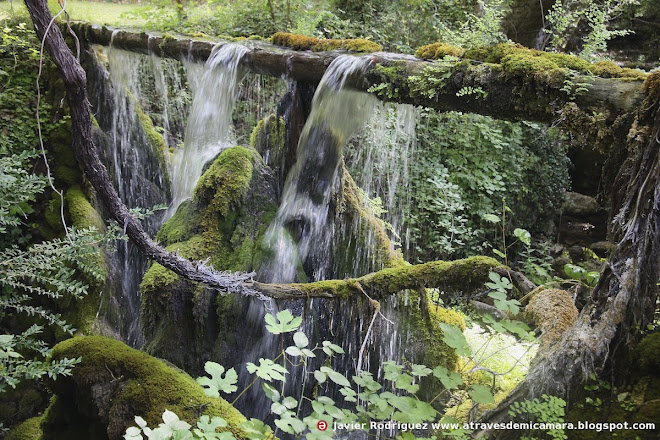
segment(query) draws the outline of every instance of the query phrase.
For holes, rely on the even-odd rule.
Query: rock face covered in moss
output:
[[[127,427],[133,425],[134,415],[141,415],[151,427],[157,426],[165,409],[175,412],[183,420],[194,423],[201,413],[223,417],[229,424],[229,428],[237,438],[245,438],[243,432],[237,425],[246,419],[224,399],[207,397],[200,386],[188,375],[142,352],[132,349],[119,341],[99,336],[90,336],[70,339],[55,346],[53,350],[53,359],[82,358],[69,377],[61,376],[50,385],[56,395],[43,417],[41,426],[43,430],[43,440],[65,439],[70,440],[104,439],[119,440]]]
[[[537,291],[531,293],[532,297],[524,310],[523,315],[525,319],[536,324],[536,327],[542,331],[541,343],[546,346],[559,340],[564,332],[576,321],[578,315],[578,311],[570,294],[564,290],[556,289],[545,289],[541,287]]]
[[[241,147],[234,147],[223,151],[201,177],[195,189],[193,199],[182,204],[174,215],[159,231],[157,238],[171,250],[183,256],[197,260],[207,260],[217,270],[253,271],[266,255],[261,245],[264,231],[277,210],[274,178],[271,170],[266,167],[256,151]],[[155,263],[142,278],[141,289],[143,294],[142,315],[147,351],[164,358],[189,371],[199,372],[204,362],[210,358],[223,359],[222,352],[228,347],[227,338],[233,339],[234,326],[245,312],[246,302],[232,296],[223,297],[201,286],[182,280],[177,275]],[[239,348],[232,346],[234,352]]]

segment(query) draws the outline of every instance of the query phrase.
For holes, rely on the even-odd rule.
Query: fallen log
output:
[[[567,103],[573,103],[586,114],[605,114],[610,121],[620,114],[627,113],[638,107],[642,100],[642,81],[629,78],[604,78],[570,72],[566,69],[549,68],[545,71],[531,71],[525,67],[516,70],[503,65],[458,58],[451,61],[430,62],[407,55],[379,52],[362,56],[371,57],[371,63],[362,78],[356,79],[353,86],[364,91],[375,86],[375,94],[384,100],[423,106],[443,111],[451,110],[481,114],[509,120],[527,120],[547,123],[558,119],[561,110]],[[109,46],[140,53],[153,53],[161,57],[206,61],[216,45],[229,43],[225,40],[207,38],[203,39],[115,29],[79,22],[71,26],[83,42]],[[312,52],[287,49],[261,41],[247,40],[241,42],[251,48],[242,60],[242,64],[255,73],[288,78],[301,82],[318,83],[331,62],[345,51]]]

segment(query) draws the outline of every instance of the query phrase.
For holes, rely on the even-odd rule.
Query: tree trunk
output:
[[[582,310],[575,325],[565,333],[560,341],[539,354],[525,380],[494,410],[483,415],[482,422],[499,422],[507,419],[509,406],[515,402],[548,394],[563,397],[569,401],[591,372],[605,378],[618,377],[616,359],[627,358],[627,351],[632,350],[641,336],[640,331],[653,321],[658,291],[657,281],[660,271],[660,73],[655,73],[646,80],[647,97],[629,134],[628,150],[631,154],[619,173],[617,187],[625,192],[614,220],[615,237],[619,240],[617,250],[609,259],[597,285],[592,292],[590,301]],[[512,433],[494,431],[478,433],[499,439],[515,438]]]

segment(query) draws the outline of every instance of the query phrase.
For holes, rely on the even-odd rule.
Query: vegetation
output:
[[[273,289],[296,289],[301,298],[331,293],[333,300],[302,300],[265,315],[267,338],[277,353],[247,361],[246,372],[214,363],[252,349],[253,339],[237,339],[247,329],[248,304],[229,291],[220,293],[154,262],[141,280],[143,349],[191,372],[209,374],[194,381],[184,371],[108,337],[79,335],[100,330],[91,325],[105,309],[98,300],[105,289],[121,295],[116,268],[102,250],[122,227],[107,226],[95,203],[95,190],[83,174],[72,149],[71,122],[61,82],[27,24],[16,21],[22,6],[0,3],[0,200],[0,406],[3,416],[23,405],[9,439],[270,439],[282,436],[323,440],[342,434],[334,425],[367,432],[361,423],[395,421],[395,439],[465,438],[472,433],[461,424],[477,419],[563,423],[581,420],[654,422],[660,410],[657,303],[656,213],[646,209],[657,178],[657,160],[644,168],[656,145],[659,73],[648,74],[606,59],[609,42],[632,37],[623,20],[657,15],[650,1],[556,1],[540,30],[542,51],[508,41],[501,25],[516,3],[505,0],[454,2],[450,0],[267,0],[189,2],[156,0],[143,4],[69,4],[71,18],[90,19],[102,14],[107,24],[244,39],[263,39],[295,50],[369,52],[395,50],[433,61],[402,83],[403,61],[376,68],[385,81],[369,91],[390,100],[406,87],[412,96],[434,100],[458,73],[477,75],[494,72],[531,90],[515,92],[533,99],[540,83],[563,84],[565,106],[556,123],[570,126],[571,105],[577,96],[592,93],[594,76],[629,82],[645,79],[645,102],[636,114],[579,114],[592,124],[607,160],[601,176],[617,183],[601,189],[590,218],[562,219],[571,157],[581,156],[579,134],[527,122],[511,122],[478,115],[415,109],[413,141],[387,110],[379,110],[384,122],[375,147],[365,152],[364,132],[336,150],[339,165],[329,200],[304,209],[327,209],[331,220],[323,227],[343,229],[334,243],[312,243],[334,257],[338,279],[308,281],[314,261],[297,262],[297,284],[267,285],[251,281],[274,254],[266,229],[278,213],[288,168],[298,152],[290,142],[298,137],[312,101],[301,84],[292,85],[278,105],[246,116],[247,103],[233,114],[242,142],[254,126],[249,147],[227,147],[207,165],[192,194],[154,236],[172,260],[193,259],[196,268],[253,272],[240,279],[243,289],[258,297]],[[155,97],[135,106],[148,146],[163,169],[177,151],[185,129],[164,137],[167,111]],[[615,255],[601,275],[598,265],[605,261],[583,246],[597,244],[584,238],[604,214],[598,202],[622,209],[611,232],[621,244],[606,246]],[[380,359],[373,341],[391,345],[400,340],[386,330],[394,318],[414,349],[398,360]],[[182,81],[165,87],[182,88],[180,108],[189,108],[198,65],[174,62]],[[47,410],[28,388],[25,399],[5,404],[9,387],[39,387],[34,380],[44,380],[53,396]],[[554,380],[566,371],[566,395],[535,394],[525,377]],[[247,419],[234,408],[250,395],[262,398],[270,408],[265,420]],[[567,439],[570,432],[554,427],[508,435],[528,439]],[[301,213],[282,226],[291,244],[310,231]],[[338,329],[355,333],[351,359],[341,361],[344,349],[337,340],[321,340]],[[456,91],[456,100],[486,100],[488,92],[474,85]],[[622,191],[629,176],[647,176],[625,204]],[[459,425],[411,433],[410,425],[440,421]],[[356,273],[350,263],[367,247],[373,248],[362,268],[373,273]],[[561,244],[563,221],[583,229]],[[361,156],[374,154],[389,158],[368,170]],[[282,93],[282,84],[258,82],[268,96]],[[393,173],[385,162],[402,161],[406,160],[405,172]],[[370,177],[380,173],[370,193],[358,185]],[[163,64],[144,56],[143,61],[162,74]],[[599,176],[603,160],[600,156],[588,165]],[[141,80],[140,87],[152,88],[162,77]],[[132,216],[140,219],[145,211],[126,214],[124,233]],[[368,372],[367,362],[379,362],[379,372]],[[295,394],[284,383],[301,382]],[[311,309],[319,315],[302,326]],[[644,440],[656,432],[634,431]],[[598,341],[579,339],[597,332]],[[577,379],[575,367],[590,373]],[[565,350],[566,341],[583,351]]]

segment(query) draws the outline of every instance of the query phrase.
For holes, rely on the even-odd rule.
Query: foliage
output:
[[[66,238],[40,242],[31,235],[27,222],[34,211],[33,204],[46,187],[49,179],[29,171],[39,159],[35,149],[39,146],[35,117],[36,67],[38,62],[37,41],[24,23],[13,23],[5,26],[0,32],[0,118],[3,122],[3,128],[0,132],[0,360],[0,392],[8,386],[14,387],[23,379],[36,379],[46,375],[51,377],[68,373],[77,360],[65,359],[55,362],[41,360],[51,353],[47,343],[41,336],[45,324],[58,328],[61,332],[73,334],[74,328],[52,309],[58,299],[65,297],[82,298],[88,291],[90,282],[104,281],[104,274],[92,258],[100,252],[97,246],[103,238],[93,229],[69,230]],[[44,136],[49,135],[63,123],[46,122],[40,127]],[[39,111],[46,115],[52,109],[42,101]],[[17,324],[12,322],[16,315],[22,315]]]
[[[581,0],[568,0],[555,2],[546,18],[548,25],[545,32],[549,35],[548,47],[557,50],[578,52],[581,57],[590,60],[598,59],[598,54],[606,51],[608,41],[615,37],[626,35],[631,32],[627,30],[610,30],[609,23],[626,8],[631,5],[637,3],[635,0],[605,0],[601,2]]]
[[[568,185],[568,161],[565,150],[557,133],[530,123],[515,124],[482,116],[456,113],[441,114],[431,110],[424,110],[417,129],[418,151],[424,151],[424,160],[411,161],[415,164],[411,171],[411,209],[407,216],[411,235],[408,258],[419,261],[450,258],[483,252],[489,248],[500,249],[502,227],[497,228],[494,235],[488,215],[502,210],[502,199],[506,197],[506,205],[510,211],[502,224],[507,234],[523,226],[535,234],[546,219],[550,218],[562,202],[562,192]],[[499,215],[494,215],[496,222],[501,220]]]
[[[515,402],[508,413],[512,416],[525,416],[541,424],[562,424],[564,421],[566,401],[557,397],[543,394],[540,399],[536,399],[520,402]],[[568,438],[565,432],[561,429],[551,428],[544,433],[550,438],[556,440],[564,440]],[[523,436],[522,440],[534,440],[538,437],[533,437]]]

